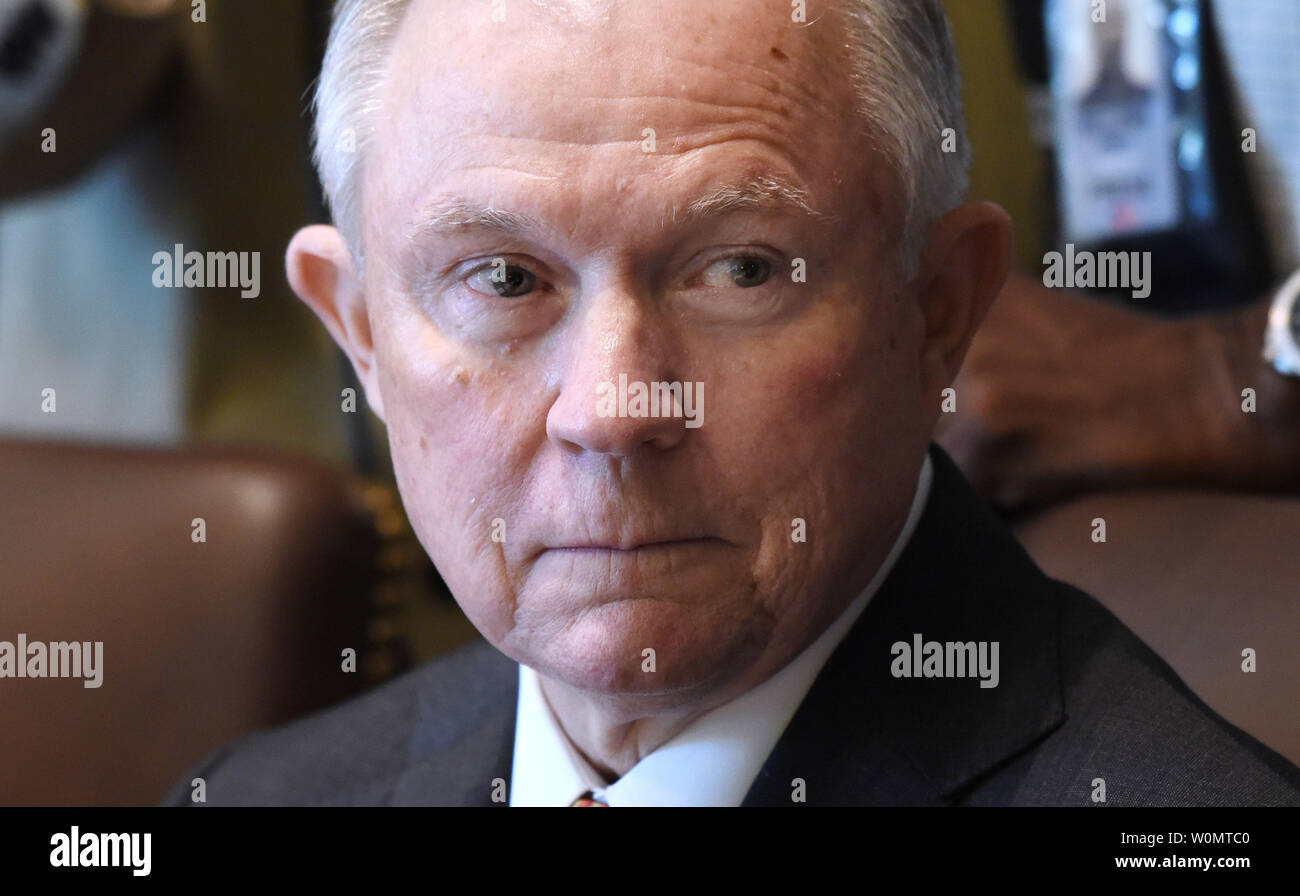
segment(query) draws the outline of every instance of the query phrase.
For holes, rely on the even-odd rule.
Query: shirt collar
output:
[[[703,715],[676,736],[646,756],[617,781],[608,785],[570,743],[544,697],[536,671],[521,664],[510,800],[511,806],[567,806],[589,789],[610,806],[739,806],[772,750],[829,657],[855,623],[896,562],[915,529],[928,497],[933,476],[932,461],[926,453],[909,513],[892,548],[866,588],[812,644],[777,673],[739,697]]]

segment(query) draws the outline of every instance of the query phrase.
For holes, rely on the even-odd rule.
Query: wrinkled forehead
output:
[[[606,3],[602,0],[508,0],[495,15],[493,5],[414,1],[396,36],[382,83],[376,139],[412,137],[403,130],[416,126],[427,140],[455,140],[460,134],[487,133],[502,137],[585,141],[628,139],[628,126],[654,127],[660,115],[664,125],[685,124],[686,105],[695,103],[701,116],[712,109],[721,122],[732,116],[811,118],[820,110],[830,119],[820,123],[820,135],[841,125],[853,96],[842,63],[842,44],[834,22],[794,23],[787,5],[766,0],[731,0],[715,7],[692,0],[647,0],[642,3]]]
[[[745,107],[769,95],[779,114],[792,115],[798,102],[821,96],[828,107],[851,98],[837,18],[829,14],[812,24],[793,21],[788,5],[764,0],[730,0],[720,5],[691,0],[641,0],[636,3],[595,0],[503,0],[501,6],[416,0],[408,11],[389,54],[382,92],[381,128],[428,109],[448,128],[463,126],[535,133],[586,131],[605,120],[619,126],[629,120],[654,114],[656,99]]]
[[[827,9],[822,21],[796,22],[788,4],[757,0],[707,4],[692,0],[645,0],[633,3],[602,0],[520,0],[467,4],[414,0],[389,52],[365,189],[386,215],[415,207],[445,175],[492,169],[558,180],[573,177],[576,168],[621,152],[631,175],[654,170],[636,158],[648,133],[657,138],[659,158],[688,155],[693,148],[743,137],[815,178],[820,169],[844,175],[849,143],[843,135],[855,101],[841,27]],[[385,226],[401,224],[387,216]]]

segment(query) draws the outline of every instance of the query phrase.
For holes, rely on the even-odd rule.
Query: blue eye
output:
[[[751,288],[759,286],[766,282],[771,277],[771,265],[767,260],[758,256],[747,255],[722,259],[710,265],[703,274],[706,285],[714,287],[724,287]]]
[[[536,276],[521,266],[508,264],[499,258],[491,264],[475,271],[467,277],[467,281],[475,291],[488,295],[494,295],[504,298],[514,298],[523,296],[533,291],[536,285]],[[479,285],[475,285],[476,279]]]

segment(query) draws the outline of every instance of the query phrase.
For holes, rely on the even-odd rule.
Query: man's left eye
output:
[[[537,285],[537,278],[531,271],[517,264],[508,264],[502,259],[495,259],[492,264],[480,268],[471,273],[466,281],[475,291],[485,295],[506,298],[518,298],[533,292]]]
[[[704,285],[711,287],[729,288],[727,287],[751,288],[759,286],[766,282],[771,276],[771,264],[764,258],[752,255],[745,255],[718,260],[706,268],[703,275]]]

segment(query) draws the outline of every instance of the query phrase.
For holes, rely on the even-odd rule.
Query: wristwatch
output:
[[[1300,378],[1300,271],[1297,271],[1278,291],[1272,303],[1264,341],[1263,358],[1268,362],[1282,375]]]

